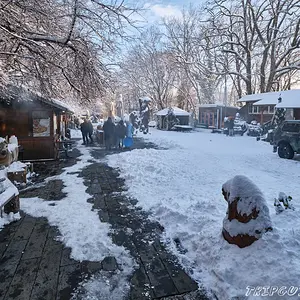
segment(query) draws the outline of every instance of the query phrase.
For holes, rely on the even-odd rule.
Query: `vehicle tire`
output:
[[[278,154],[280,158],[291,159],[294,157],[294,152],[291,146],[287,143],[281,143],[278,148]]]

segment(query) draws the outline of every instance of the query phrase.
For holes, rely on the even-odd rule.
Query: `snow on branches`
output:
[[[12,81],[11,84],[28,86],[32,90],[54,98],[65,98],[69,96],[78,99],[82,99],[86,102],[90,101],[101,95],[107,90],[110,73],[104,60],[109,61],[110,55],[117,49],[118,41],[126,37],[125,27],[134,25],[131,15],[137,11],[136,7],[131,8],[119,0],[107,4],[101,1],[88,1],[72,0],[68,1],[40,0],[28,0],[26,1],[2,1],[0,12],[0,59],[3,63],[2,69],[5,74],[9,74]],[[2,78],[0,69],[0,88]]]

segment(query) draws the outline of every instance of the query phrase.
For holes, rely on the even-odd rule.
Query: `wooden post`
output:
[[[263,123],[263,117],[264,107],[262,107],[261,112],[260,124],[262,125]]]

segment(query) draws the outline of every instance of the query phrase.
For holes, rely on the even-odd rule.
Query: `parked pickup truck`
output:
[[[273,152],[277,152],[280,158],[291,159],[294,157],[295,153],[300,154],[300,120],[288,120],[285,121],[275,129],[273,139]]]

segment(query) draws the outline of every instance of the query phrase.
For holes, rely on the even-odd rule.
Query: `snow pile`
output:
[[[10,172],[21,172],[25,170],[26,170],[27,166],[26,164],[19,161],[15,161],[17,162],[14,162],[7,167],[7,171]]]
[[[7,168],[3,166],[0,166],[0,178],[7,177]]]
[[[18,140],[16,136],[12,135],[9,139],[8,144],[8,150],[9,152],[13,152],[17,147],[18,149]],[[0,143],[6,142],[6,139],[2,137],[0,137]]]
[[[144,136],[148,141],[156,143],[162,148],[172,145],[169,150],[141,149],[109,156],[107,161],[111,167],[118,167],[129,189],[128,195],[136,198],[143,209],[152,213],[152,217],[165,227],[164,240],[194,279],[208,289],[220,299],[229,299],[233,297],[245,298],[246,286],[297,286],[300,275],[300,222],[299,213],[300,209],[299,198],[295,200],[295,211],[287,210],[283,214],[276,215],[274,207],[274,199],[282,189],[289,195],[300,195],[300,187],[296,182],[300,180],[299,173],[299,162],[295,160],[284,160],[273,154],[270,145],[266,143],[259,143],[246,136],[238,136],[231,138],[224,135],[216,135],[204,130],[192,133],[166,132],[151,129],[151,135]],[[264,193],[274,230],[265,234],[250,246],[242,249],[235,245],[228,244],[222,237],[222,224],[227,205],[222,196],[221,188],[224,182],[237,174],[246,175]],[[185,251],[180,251],[174,241],[179,240]]]
[[[9,191],[10,189],[12,194],[19,195],[19,191],[18,190],[15,186],[8,178],[4,177],[0,177],[1,179],[0,185],[1,185],[0,191],[2,191],[1,196],[0,200],[1,199],[2,200],[4,196],[3,195],[4,192],[9,189]],[[5,179],[4,180],[4,181],[1,180]]]
[[[171,109],[175,115],[176,116],[189,116],[192,114],[188,112],[177,107],[171,107]],[[168,115],[170,108],[165,108],[161,110],[156,113],[157,116],[164,116]]]
[[[235,219],[231,220],[226,217],[223,222],[223,227],[231,236],[235,236],[239,234],[247,234],[253,236],[257,238],[261,237],[261,234],[265,232],[265,230],[272,227],[269,215],[269,210],[267,206],[263,195],[256,185],[245,176],[238,175],[233,178],[229,180],[224,184],[223,183],[222,189],[227,195],[226,197],[229,204],[230,204],[238,199],[237,204],[237,211],[240,216],[246,215],[247,216],[251,215],[255,211],[259,212],[257,218],[253,219],[246,223],[242,223]]]
[[[4,170],[0,170],[0,205],[2,206],[10,197],[19,195],[19,191],[18,190],[12,182],[7,178],[6,179],[6,174]],[[18,213],[14,214],[12,211],[9,215],[3,213],[3,218],[0,218],[0,229],[4,227],[4,225],[11,223],[13,221],[20,219],[20,214]],[[4,207],[0,208],[3,209],[3,208]]]
[[[101,271],[101,272],[97,274],[92,276],[88,281],[82,283],[80,289],[79,287],[79,292],[75,293],[71,299],[72,300],[97,300],[101,299],[106,300],[120,300],[125,298],[129,291],[130,287],[129,282],[127,277],[131,274],[127,272],[126,277],[123,272],[118,271],[112,275],[105,271]]]
[[[6,225],[12,222],[19,220],[21,218],[20,213],[13,214],[15,213],[11,212],[12,213],[8,214],[3,213],[3,218],[0,218],[0,230]]]
[[[81,130],[77,129],[70,129],[71,135],[72,140],[74,138],[78,138],[82,139],[82,135]]]

